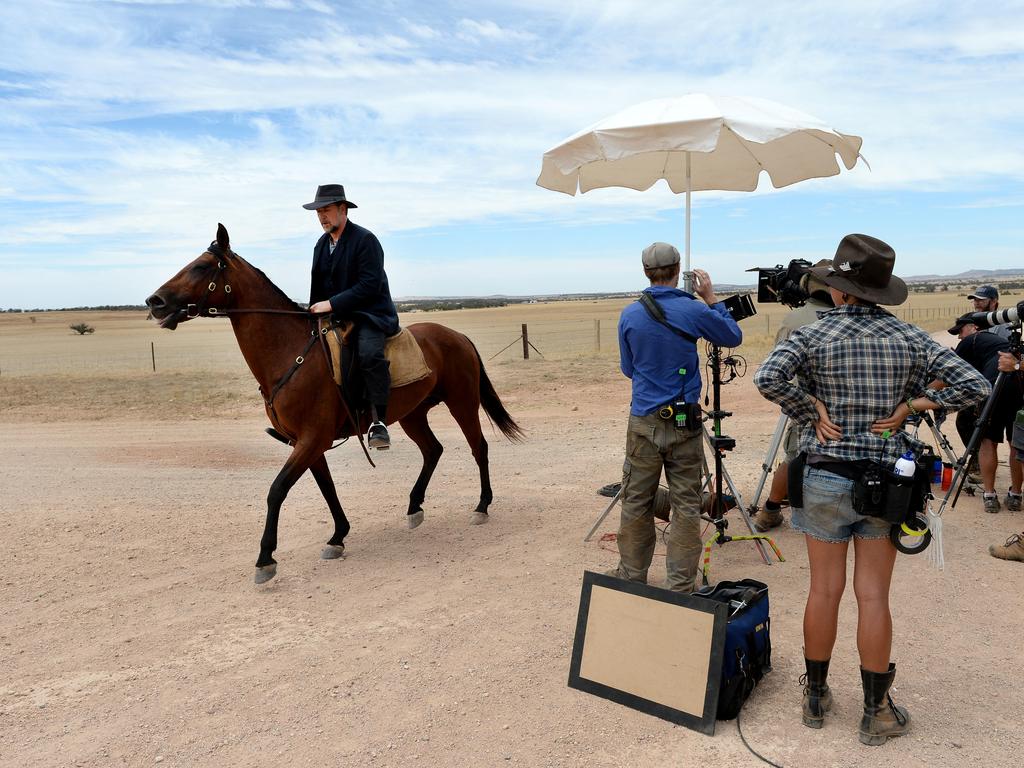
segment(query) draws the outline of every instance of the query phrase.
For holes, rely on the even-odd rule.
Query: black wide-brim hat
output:
[[[815,267],[808,271],[826,285],[872,303],[886,305],[900,305],[908,298],[908,289],[904,281],[891,273],[895,263],[895,252],[888,244],[876,238],[861,234],[851,234],[844,237],[838,247],[830,267]]]
[[[317,210],[326,206],[338,203],[345,203],[348,208],[357,208],[357,205],[346,198],[343,185],[337,184],[330,184],[318,186],[314,201],[303,205],[303,208],[309,210]]]

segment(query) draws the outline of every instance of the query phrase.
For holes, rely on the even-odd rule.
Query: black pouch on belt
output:
[[[852,491],[852,505],[855,511],[862,515],[877,517],[894,524],[902,523],[911,512],[915,495],[915,478],[898,475],[888,469],[879,462],[871,461],[859,479],[855,479]]]
[[[788,497],[791,508],[803,508],[803,488],[804,472],[807,456],[806,452],[801,452],[793,461],[788,464],[787,472],[788,488]]]
[[[703,413],[698,403],[688,403],[678,400],[660,406],[657,412],[660,418],[672,422],[677,429],[695,432],[701,429]]]

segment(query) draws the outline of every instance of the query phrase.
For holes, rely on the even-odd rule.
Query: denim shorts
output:
[[[852,502],[853,481],[827,471],[807,466],[804,471],[803,508],[794,509],[791,516],[793,528],[818,540],[831,543],[849,542],[852,536],[863,539],[880,539],[889,537],[891,524],[881,518],[860,515],[853,509]]]

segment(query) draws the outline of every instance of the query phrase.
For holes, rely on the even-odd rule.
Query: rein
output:
[[[222,309],[206,306],[217,288],[217,281],[221,274],[227,270],[227,265],[220,254],[207,250],[210,254],[218,258],[217,269],[208,285],[208,291],[200,304],[188,304],[177,313],[187,319],[193,319],[199,317],[217,318],[240,314],[304,315],[312,322],[318,322],[318,316],[302,310],[289,310],[262,308]],[[325,335],[329,329],[325,328],[311,330],[310,338],[303,350],[286,373],[274,385],[268,398],[261,384],[258,389],[264,400],[274,428],[295,442],[295,437],[281,426],[274,407],[274,401],[279,392],[298,370],[305,361],[306,357],[319,338]],[[349,420],[352,424],[357,438],[370,465],[375,467],[364,441],[355,416],[345,400],[339,388],[335,387]],[[224,293],[229,295],[232,291],[230,284],[224,282]],[[331,364],[325,341],[322,345],[330,368]]]
[[[198,317],[227,317],[233,314],[258,313],[263,314],[299,315],[307,315],[313,321],[317,317],[304,310],[289,310],[262,308],[256,309],[221,309],[206,306],[217,288],[217,281],[221,274],[227,270],[227,264],[218,254],[208,250],[211,255],[218,257],[218,264],[212,280],[208,284],[208,292],[200,304],[188,304],[177,313],[185,319],[194,319]],[[223,286],[225,294],[230,294],[233,290],[226,281]]]

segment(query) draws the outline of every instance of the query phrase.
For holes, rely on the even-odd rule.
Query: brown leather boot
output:
[[[872,672],[861,668],[862,683],[864,694],[864,712],[859,731],[859,741],[865,745],[876,746],[884,744],[888,738],[900,736],[910,731],[911,720],[909,713],[905,708],[896,706],[888,692],[895,676],[895,664],[890,663],[887,673]]]
[[[781,525],[785,521],[780,509],[770,509],[766,506],[757,512],[752,521],[755,529],[760,532],[765,532]]]
[[[830,660],[818,661],[805,658],[806,674],[801,676],[800,681],[804,685],[803,698],[803,725],[818,729],[822,728],[826,711],[830,710],[833,702],[832,695],[826,681]]]

